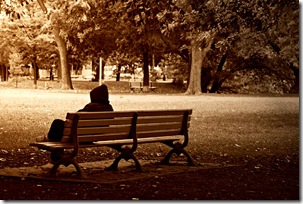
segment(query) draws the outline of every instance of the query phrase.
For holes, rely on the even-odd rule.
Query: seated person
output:
[[[78,110],[78,112],[85,112],[106,111],[113,111],[113,107],[110,105],[107,85],[102,85],[95,88],[90,92],[90,96],[91,102],[86,105],[83,109]],[[64,127],[64,120],[59,119],[55,119],[52,123],[49,131],[47,135],[47,138],[46,136],[40,137],[35,140],[38,142],[43,142],[47,141],[56,142],[61,141],[63,135]],[[59,160],[60,159],[62,154],[63,154],[63,150],[56,150],[51,152],[51,159],[52,163]]]

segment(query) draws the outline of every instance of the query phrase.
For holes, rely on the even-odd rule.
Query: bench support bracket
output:
[[[82,178],[86,178],[86,176],[82,169],[79,165],[77,161],[75,160],[73,156],[67,155],[69,156],[64,156],[58,161],[54,163],[54,165],[50,171],[49,174],[50,177],[56,177],[57,171],[60,165],[65,165],[63,166],[68,167],[71,163],[76,168],[78,177]]]
[[[182,152],[187,158],[187,165],[190,166],[198,166],[198,163],[195,161],[194,160],[186,150],[184,149],[182,144],[178,142],[174,144],[172,143],[174,142],[171,141],[167,142],[162,142],[165,144],[173,148],[173,149],[169,151],[165,157],[160,163],[162,164],[169,165],[169,162],[170,158],[174,153],[178,155],[179,156]]]
[[[132,149],[126,146],[127,147],[123,148],[120,146],[110,146],[120,152],[120,154],[114,161],[111,165],[112,166],[107,167],[106,170],[117,171],[118,171],[118,163],[119,163],[121,159],[123,159],[127,161],[130,159],[131,159],[135,162],[136,168],[137,171],[142,172],[143,172],[141,164],[140,164],[138,159],[134,156]]]

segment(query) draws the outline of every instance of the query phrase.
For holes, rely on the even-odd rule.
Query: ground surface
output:
[[[110,184],[65,182],[15,177],[0,177],[0,198],[4,200],[34,200],[38,199],[65,200],[83,199],[92,200],[272,200],[300,200],[299,183],[299,98],[291,96],[275,97],[262,96],[212,95],[191,96],[177,95],[129,94],[123,95],[115,93],[110,96],[110,100],[115,110],[192,108],[193,112],[188,150],[195,160],[201,163],[212,163],[221,165],[238,164],[238,167],[199,169],[192,171],[185,170],[177,173],[148,177],[127,181],[118,181]],[[29,143],[34,141],[36,136],[45,135],[53,118],[64,118],[67,111],[75,111],[83,107],[89,100],[88,93],[59,93],[55,91],[11,89],[0,89],[0,106],[5,107],[5,111],[0,111],[0,168],[37,166],[47,164],[48,153],[27,147]],[[79,155],[79,162],[96,161],[103,159],[111,159],[118,155],[113,149],[89,149],[81,151]],[[139,159],[158,159],[165,155],[166,148],[158,144],[140,145],[137,155]]]
[[[291,162],[286,162],[281,158],[270,158],[266,161],[262,158],[263,162],[256,157],[256,161],[250,161],[239,166],[220,168],[199,169],[195,170],[187,171],[185,166],[183,172],[175,173],[164,175],[141,178],[134,180],[118,181],[106,184],[57,181],[44,180],[19,177],[1,177],[0,196],[2,200],[71,200],[146,200],[289,200],[299,200],[299,171],[298,164]],[[23,161],[31,161],[31,157],[21,153],[19,158],[17,153],[12,156],[16,166],[24,166]],[[38,164],[39,160],[35,160],[31,165]],[[7,167],[11,163],[2,163]],[[169,168],[174,168],[174,166],[169,166]],[[110,176],[115,177],[114,173]]]

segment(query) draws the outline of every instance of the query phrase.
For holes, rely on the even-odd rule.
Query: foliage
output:
[[[3,16],[1,23],[2,31],[0,34],[2,38],[2,42],[10,45],[10,48],[2,51],[7,53],[7,54],[15,52],[20,54],[22,57],[22,63],[27,65],[28,64],[35,64],[42,68],[48,68],[49,56],[56,51],[53,43],[53,39],[48,30],[43,27],[44,21],[45,20],[42,15],[42,12],[38,12],[37,5],[32,3],[30,4],[28,3],[19,10],[24,11],[19,14],[19,18],[14,18],[14,16]],[[14,12],[18,12],[15,9]],[[19,2],[16,4],[19,5]],[[8,20],[11,19],[11,21]]]
[[[35,59],[41,64],[50,56],[56,52],[54,41],[63,43],[67,50],[68,63],[81,67],[81,62],[102,57],[105,62],[123,65],[141,65],[145,68],[152,63],[152,54],[155,58],[156,65],[162,60],[166,62],[172,61],[172,56],[179,55],[174,67],[182,69],[171,76],[178,80],[184,80],[197,85],[187,87],[198,87],[204,92],[221,92],[223,86],[230,87],[235,77],[242,77],[249,80],[253,74],[260,79],[260,84],[267,83],[267,75],[277,82],[283,92],[297,91],[299,84],[299,28],[299,3],[293,0],[286,3],[282,0],[273,1],[265,0],[255,0],[247,2],[240,0],[208,0],[204,1],[188,0],[153,1],[149,0],[129,1],[120,0],[116,1],[106,0],[102,1],[92,0],[64,1],[45,0],[45,5],[47,9],[46,17],[38,7],[37,2],[11,0],[17,6],[13,8],[1,2],[1,10],[9,15],[14,21],[11,26],[5,25],[5,29],[18,29],[11,44],[18,45],[18,52],[30,59]],[[197,71],[197,73],[190,75],[192,71]],[[57,39],[52,35],[57,33]],[[6,46],[3,41],[0,46]],[[2,52],[2,56],[8,55]],[[193,91],[199,93],[199,89]],[[25,31],[26,35],[21,34]]]
[[[179,1],[178,7],[184,12],[178,11],[174,13],[175,18],[171,20],[164,30],[165,33],[175,32],[181,29],[188,32],[182,32],[188,40],[194,39],[196,43],[201,43],[200,47],[203,51],[206,45],[207,39],[212,36],[215,38],[210,50],[205,49],[207,54],[201,66],[202,70],[201,79],[202,92],[220,92],[221,86],[228,78],[230,84],[233,73],[242,73],[244,79],[251,69],[260,69],[254,72],[259,78],[263,78],[262,75],[266,75],[271,71],[273,80],[278,80],[283,82],[278,84],[283,85],[282,89],[285,93],[289,91],[289,84],[293,84],[294,76],[289,70],[298,70],[297,61],[298,51],[298,27],[293,27],[298,25],[298,5],[294,0],[287,4],[283,1],[270,2],[257,0],[248,2],[240,1],[205,1],[201,2],[189,1]],[[283,58],[280,52],[275,54],[273,52],[275,47],[279,47],[282,41],[288,42],[288,48],[284,46],[289,52],[288,57]],[[180,48],[186,49],[190,49],[189,42]],[[279,25],[280,20],[286,24],[282,23],[283,27]],[[283,34],[287,30],[292,32],[287,32],[288,36]],[[295,63],[286,63],[290,60]],[[204,50],[200,55],[205,55]],[[270,39],[275,39],[276,43]],[[284,63],[279,62],[283,59]],[[289,19],[292,19],[289,25]]]
[[[24,73],[21,67],[23,60],[22,61],[22,57],[19,53],[13,52],[15,53],[10,54],[9,59],[9,63],[11,67],[10,72],[13,76],[23,75]]]
[[[164,73],[167,77],[168,78],[173,79],[173,83],[180,87],[184,87],[184,82],[188,80],[188,64],[180,55],[174,54],[166,54],[160,63],[160,67],[163,67]]]
[[[245,26],[241,31],[226,38],[218,38],[215,43],[213,50],[209,53],[208,58],[213,60],[208,60],[208,65],[203,67],[203,69],[211,70],[212,73],[211,80],[219,80],[220,85],[211,92],[220,91],[220,87],[224,83],[229,87],[231,87],[233,82],[232,79],[235,74],[239,77],[239,73],[242,73],[243,80],[250,78],[252,73],[257,77],[259,82],[255,87],[259,86],[263,86],[268,83],[278,85],[280,94],[289,92],[294,84],[295,77],[290,66],[290,61],[294,61],[294,64],[298,64],[296,58],[298,55],[298,29],[290,26],[298,25],[298,5],[294,2],[290,2],[290,4],[285,4],[281,3],[271,4],[273,8],[265,10],[259,9],[263,11],[263,13],[260,17],[262,21],[259,21],[259,24],[252,27]],[[279,55],[275,50],[280,47],[279,42],[275,41],[278,39],[281,41],[288,42],[288,57],[283,58],[283,55]],[[226,54],[226,62],[222,70],[218,67],[221,59]],[[281,27],[279,25],[292,19],[289,24],[289,25]],[[277,92],[276,88],[267,87],[269,92]],[[268,78],[269,76],[273,82],[274,83],[269,83]],[[287,35],[283,34],[286,30],[290,31]],[[271,33],[274,27],[276,34]],[[230,84],[226,84],[225,80],[228,80]],[[278,32],[281,37],[276,37]]]
[[[10,52],[9,51],[9,50],[11,46],[9,42],[7,41],[0,41],[0,64],[3,64],[7,66],[9,65],[9,60],[8,62]]]

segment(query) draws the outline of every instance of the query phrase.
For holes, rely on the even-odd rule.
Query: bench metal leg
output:
[[[194,160],[190,155],[182,146],[182,144],[178,143],[172,145],[168,145],[173,147],[173,149],[169,151],[165,157],[161,162],[161,164],[169,165],[169,161],[171,156],[175,153],[179,156],[182,152],[187,158],[187,165],[190,166],[198,166],[199,164],[195,161]]]
[[[57,169],[58,169],[60,165],[65,165],[63,166],[68,167],[71,163],[76,168],[78,177],[83,178],[87,178],[87,177],[82,169],[79,165],[77,161],[73,158],[69,158],[69,157],[67,158],[63,158],[56,162],[50,171],[49,174],[50,177],[56,177],[57,175]]]
[[[105,169],[105,170],[114,171],[118,171],[118,164],[123,157],[121,153],[108,168],[107,166]]]
[[[130,148],[126,147],[125,148],[117,147],[112,147],[115,149],[119,151],[120,153],[120,154],[114,161],[111,165],[104,170],[118,171],[118,163],[119,163],[121,159],[125,159],[127,162],[130,158],[131,159],[135,162],[136,168],[136,170],[140,172],[143,172],[142,167],[139,161],[133,154],[133,153]]]

